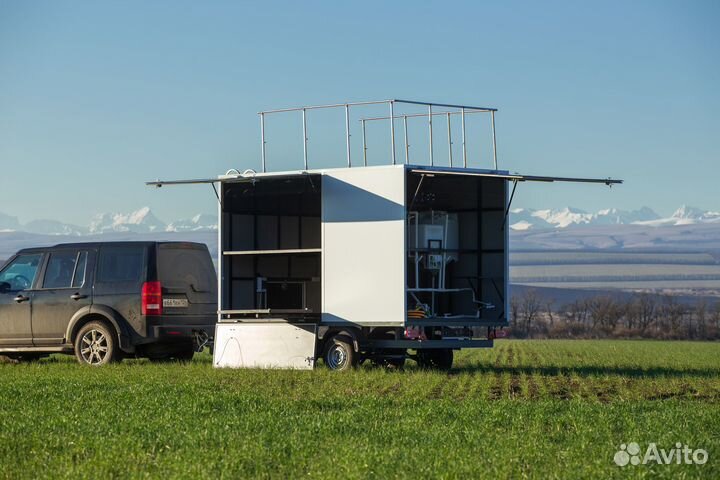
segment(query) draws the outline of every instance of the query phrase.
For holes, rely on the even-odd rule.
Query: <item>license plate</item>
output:
[[[188,307],[189,303],[187,299],[171,298],[163,298],[163,307],[176,308]]]

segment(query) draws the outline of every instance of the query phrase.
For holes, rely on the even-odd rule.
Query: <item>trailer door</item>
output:
[[[359,325],[403,325],[405,320],[405,196],[404,165],[394,166],[328,170],[322,178],[322,323],[349,323]]]

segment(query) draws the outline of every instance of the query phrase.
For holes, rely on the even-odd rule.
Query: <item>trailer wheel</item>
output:
[[[416,360],[419,367],[424,368],[441,370],[446,371],[451,369],[452,367],[454,357],[452,349],[430,349],[428,350],[418,350],[416,357]]]
[[[392,369],[401,369],[404,367],[406,358],[407,350],[405,349],[381,349],[375,353],[373,360],[373,364],[377,366]],[[392,331],[386,331],[372,337],[387,340],[395,340],[395,333]]]
[[[330,370],[343,371],[353,368],[357,363],[358,357],[352,345],[352,341],[348,336],[339,334],[332,337],[326,342],[325,351],[323,357],[325,363]]]

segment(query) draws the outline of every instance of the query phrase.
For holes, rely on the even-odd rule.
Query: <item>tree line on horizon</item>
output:
[[[603,295],[579,299],[559,307],[555,306],[553,300],[545,298],[535,290],[530,289],[511,297],[509,317],[510,323],[510,336],[516,338],[642,338],[672,340],[720,340],[720,301],[711,303],[702,298],[694,304],[680,303],[674,295],[640,293],[626,299]]]

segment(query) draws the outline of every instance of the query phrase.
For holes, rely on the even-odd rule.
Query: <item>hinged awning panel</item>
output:
[[[516,182],[564,182],[604,184],[609,186],[615,184],[622,184],[624,180],[609,178],[593,178],[527,175],[507,171],[452,167],[430,166],[406,165],[409,172],[425,175],[446,175],[477,176],[489,178],[498,178]],[[166,185],[211,184],[219,182],[255,182],[267,179],[297,178],[303,176],[320,175],[326,172],[339,169],[296,171],[260,173],[250,172],[221,175],[214,178],[206,178],[175,180],[163,180],[147,181],[146,185],[159,187]],[[358,168],[378,168],[376,167],[354,167]]]
[[[158,179],[154,181],[149,181],[145,182],[146,185],[151,186],[161,187],[165,185],[178,185],[201,184],[211,184],[221,181],[218,177],[214,178],[194,179],[172,180],[162,180]]]
[[[499,178],[511,181],[523,182],[527,181],[540,182],[565,182],[588,183],[595,183],[608,185],[619,184],[623,183],[624,180],[608,178],[586,178],[574,177],[546,176],[526,175],[504,171],[464,168],[444,167],[412,166],[408,166],[409,170],[413,173],[428,175],[447,175],[478,176],[492,178]]]
[[[220,182],[247,183],[251,183],[271,179],[275,180],[282,179],[291,179],[321,174],[317,171],[290,171],[288,172],[254,173],[256,172],[238,174],[229,174],[223,175],[213,178],[187,179],[175,180],[158,180],[144,182],[149,186],[179,185],[202,184],[212,184]]]

